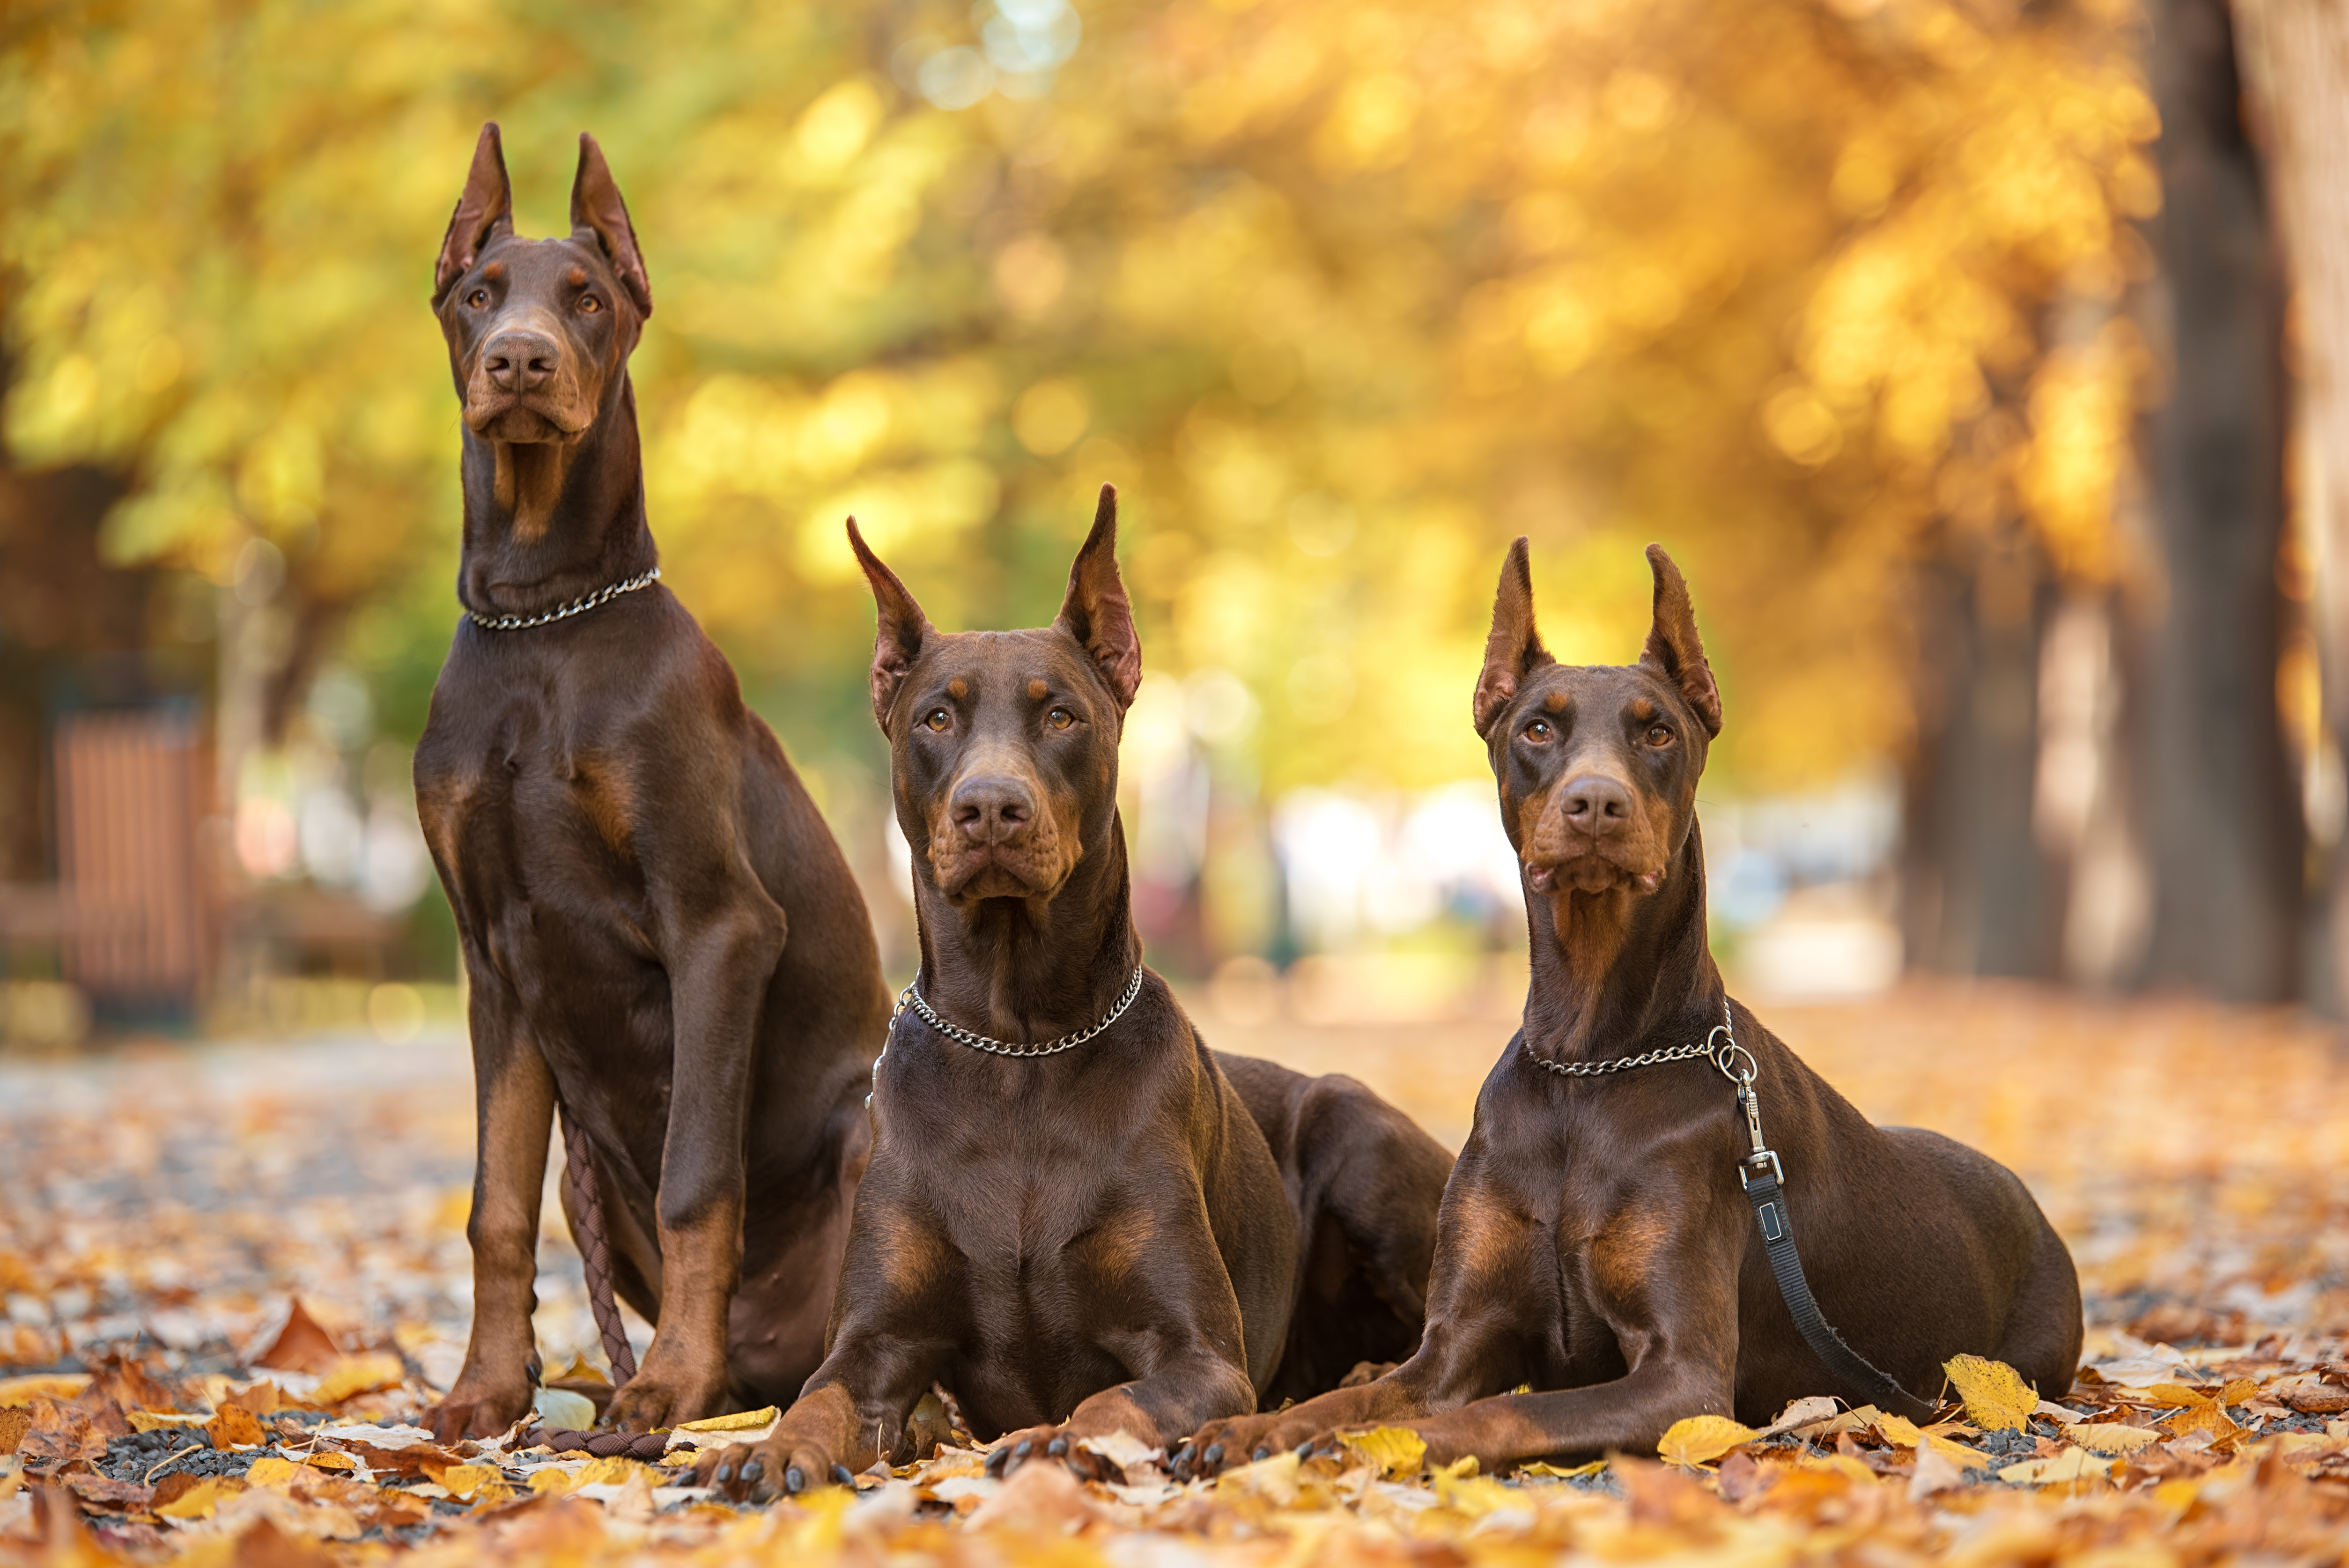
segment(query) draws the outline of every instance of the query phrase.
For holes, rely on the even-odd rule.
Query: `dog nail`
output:
[[[1201,1456],[1202,1462],[1209,1466],[1213,1466],[1220,1462],[1224,1455],[1224,1449],[1220,1444],[1211,1444],[1205,1450]]]
[[[1174,1455],[1172,1462],[1177,1466],[1185,1466],[1190,1462],[1195,1451],[1195,1446],[1187,1442]]]
[[[1062,1457],[1068,1452],[1069,1447],[1066,1438],[1056,1437],[1048,1443],[1046,1449],[1047,1454],[1052,1457]]]
[[[1251,1457],[1253,1461],[1261,1461],[1270,1457],[1271,1450],[1268,1445],[1259,1445],[1253,1452]]]
[[[835,1464],[832,1470],[832,1479],[838,1485],[854,1488],[854,1476],[844,1464]]]
[[[763,1476],[763,1462],[755,1457],[744,1463],[741,1471],[742,1480],[747,1483],[758,1481]]]
[[[1033,1449],[1033,1440],[1030,1438],[1023,1438],[1016,1447],[1013,1451],[1014,1457],[1026,1458],[1030,1454]]]
[[[1308,1438],[1298,1446],[1295,1451],[1298,1458],[1301,1460],[1310,1458],[1313,1454],[1315,1446],[1311,1438]]]
[[[731,1481],[734,1475],[734,1469],[731,1464],[719,1466],[715,1472],[713,1480],[718,1483],[724,1484]]]
[[[795,1496],[804,1490],[807,1483],[805,1475],[796,1464],[786,1469],[784,1477],[786,1490]]]

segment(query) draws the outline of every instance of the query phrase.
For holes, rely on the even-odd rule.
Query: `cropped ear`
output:
[[[570,206],[574,232],[591,229],[642,317],[648,317],[653,308],[648,278],[626,204],[599,147],[590,134],[580,133],[580,155]]]
[[[454,210],[436,265],[433,306],[438,309],[455,283],[472,266],[492,238],[512,233],[511,184],[502,158],[500,127],[490,121],[481,130],[466,184]]]
[[[1132,705],[1142,676],[1139,641],[1130,605],[1115,561],[1116,493],[1112,485],[1102,484],[1095,521],[1071,567],[1066,597],[1054,624],[1078,640],[1109,685],[1122,709]]]
[[[1516,695],[1526,677],[1536,668],[1556,662],[1540,641],[1536,625],[1530,576],[1528,539],[1522,536],[1514,542],[1502,566],[1484,665],[1474,695],[1474,722],[1480,738],[1487,738],[1495,722]]]
[[[1694,618],[1692,599],[1681,572],[1660,545],[1651,544],[1645,552],[1654,577],[1653,623],[1639,662],[1674,681],[1710,734],[1716,738],[1722,730],[1722,708],[1718,689],[1704,654]]]
[[[876,641],[870,674],[871,693],[877,724],[887,734],[894,703],[921,649],[933,630],[923,612],[901,581],[866,545],[853,516],[846,522],[848,539],[874,592],[877,612]]]

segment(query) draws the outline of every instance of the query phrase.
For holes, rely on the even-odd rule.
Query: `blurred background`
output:
[[[1545,639],[1568,661],[1630,660],[1647,625],[1646,541],[1664,541],[1690,576],[1728,715],[1702,794],[1717,950],[1747,991],[1812,998],[1868,994],[1917,970],[2339,1009],[2349,930],[2341,737],[2349,722],[2349,193],[2320,155],[2349,144],[2349,25],[2307,0],[978,0],[605,5],[30,0],[0,24],[0,1040],[56,1047],[104,1033],[361,1030],[402,1042],[456,1016],[455,937],[416,826],[409,760],[456,616],[458,410],[429,300],[432,262],[481,121],[502,121],[523,233],[560,232],[580,129],[597,134],[630,201],[658,305],[633,365],[665,579],[729,654],[857,864],[895,975],[910,967],[910,903],[864,687],[873,612],[840,530],[850,512],[944,628],[1038,625],[1051,614],[1099,483],[1118,483],[1146,676],[1124,742],[1125,811],[1149,954],[1235,1023],[1508,1020],[1523,996],[1522,908],[1468,705],[1502,550],[1529,534]]]

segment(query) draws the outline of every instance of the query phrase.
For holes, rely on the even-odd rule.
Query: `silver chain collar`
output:
[[[969,1048],[1008,1057],[1039,1057],[1066,1052],[1102,1033],[1124,1013],[1139,995],[1145,970],[1139,963],[1123,994],[1112,1009],[1095,1023],[1046,1044],[1015,1044],[978,1034],[940,1017],[921,995],[911,981],[900,994],[892,1026],[908,1005],[935,1031]]]
[[[661,567],[656,566],[635,576],[611,585],[550,611],[528,618],[515,615],[490,617],[467,607],[466,618],[483,629],[498,631],[526,629],[575,616],[598,607],[618,596],[648,587],[662,576]]]
[[[1573,1077],[1594,1077],[1643,1066],[1676,1061],[1705,1058],[1742,1090],[1752,1083],[1758,1070],[1753,1056],[1734,1041],[1728,1002],[1724,999],[1724,1023],[1713,1028],[1704,1042],[1653,1050],[1640,1054],[1596,1062],[1560,1063],[1535,1054],[1529,1041],[1522,1044],[1528,1059],[1559,1075]]]

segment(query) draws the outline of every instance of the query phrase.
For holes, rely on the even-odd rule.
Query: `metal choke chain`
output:
[[[1675,1061],[1707,1058],[1742,1090],[1752,1083],[1757,1070],[1753,1056],[1734,1042],[1728,1002],[1724,1000],[1724,1023],[1713,1028],[1703,1042],[1654,1050],[1636,1055],[1597,1062],[1558,1062],[1534,1054],[1529,1042],[1525,1047],[1528,1058],[1555,1074],[1567,1076],[1599,1076],[1621,1071]]]
[[[1107,1015],[1086,1028],[1044,1044],[1013,1044],[981,1035],[947,1021],[934,1011],[911,981],[899,996],[899,1013],[908,1005],[936,1032],[967,1047],[1007,1057],[1039,1057],[1065,1052],[1099,1035],[1117,1021],[1137,998],[1145,971],[1138,965],[1123,996]]]
[[[469,619],[484,629],[499,631],[526,629],[575,616],[598,607],[618,596],[646,587],[661,578],[661,567],[656,566],[635,576],[605,587],[553,610],[532,617],[511,615],[490,617],[467,607],[465,613]]]

